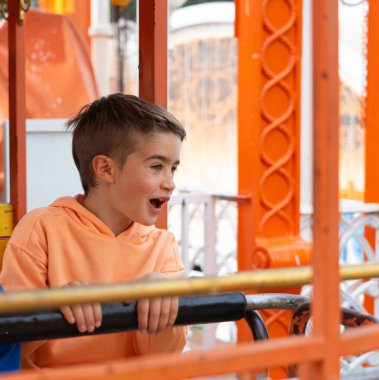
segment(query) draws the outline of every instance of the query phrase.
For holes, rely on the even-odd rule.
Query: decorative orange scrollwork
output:
[[[273,235],[280,236],[287,236],[294,233],[293,223],[294,217],[294,202],[297,202],[295,161],[294,156],[296,148],[296,103],[295,94],[297,62],[296,41],[296,33],[297,9],[295,0],[284,0],[281,5],[283,11],[278,15],[272,1],[267,0],[263,1],[263,24],[266,36],[262,46],[262,72],[266,79],[261,91],[261,105],[263,125],[260,137],[262,172],[260,180],[260,187],[262,214],[259,226],[262,236],[269,237]]]

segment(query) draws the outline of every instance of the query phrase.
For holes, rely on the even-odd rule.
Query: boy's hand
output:
[[[101,326],[102,318],[102,313],[101,304],[98,303],[94,304],[67,305],[60,307],[60,310],[66,320],[70,324],[76,324],[78,331],[82,333],[87,332],[93,332],[97,328]],[[87,285],[85,282],[74,281],[69,283],[61,288],[72,287],[77,287]]]
[[[174,325],[178,312],[179,302],[178,297],[166,297],[162,298],[148,299],[141,300],[137,302],[138,328],[141,330],[146,330],[150,333],[155,333],[160,332]],[[160,273],[153,272],[133,282],[167,280],[166,276]]]

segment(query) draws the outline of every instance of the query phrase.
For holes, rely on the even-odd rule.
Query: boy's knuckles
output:
[[[168,319],[170,315],[171,314],[170,309],[164,308],[166,309],[162,309],[160,313],[161,318],[165,320],[169,320]]]
[[[158,319],[158,318],[161,314],[160,310],[155,308],[153,308],[149,311],[149,315],[150,319]]]
[[[149,303],[145,302],[139,302],[137,308],[138,314],[148,314],[149,310]]]

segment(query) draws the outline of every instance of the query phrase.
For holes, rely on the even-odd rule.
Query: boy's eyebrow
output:
[[[153,155],[149,157],[146,160],[146,161],[154,159],[157,159],[163,161],[165,163],[170,163],[170,159],[168,157],[160,155]],[[174,162],[174,165],[178,165],[180,164],[180,160],[178,160]]]

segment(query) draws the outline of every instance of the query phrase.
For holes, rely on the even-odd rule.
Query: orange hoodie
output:
[[[18,223],[6,248],[0,282],[6,291],[44,288],[48,287],[57,288],[75,280],[93,284],[125,282],[135,279],[152,272],[160,272],[171,278],[178,278],[184,271],[173,234],[165,230],[158,229],[153,226],[145,226],[135,223],[128,229],[117,236],[98,218],[79,203],[82,195],[75,198],[69,197],[58,198],[50,207],[33,210]],[[118,333],[47,341],[23,361],[24,367],[50,367],[102,361],[150,353],[174,351],[181,351],[185,345],[186,328],[178,327],[153,335],[141,332]],[[23,343],[26,346],[34,343]]]

